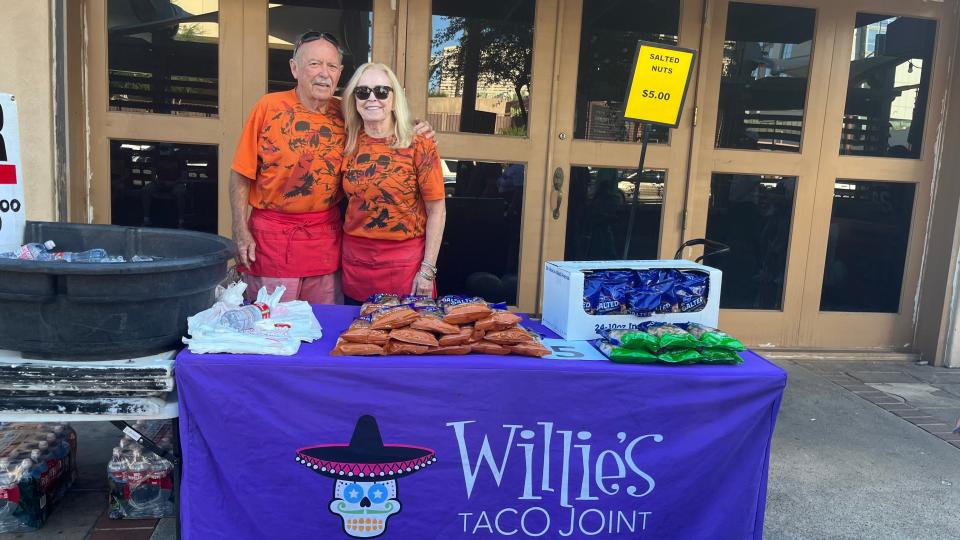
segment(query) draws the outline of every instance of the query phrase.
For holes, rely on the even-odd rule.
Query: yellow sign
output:
[[[696,51],[651,42],[639,41],[632,75],[627,91],[626,104],[624,117],[645,122],[670,126],[674,128],[678,126],[696,56]]]

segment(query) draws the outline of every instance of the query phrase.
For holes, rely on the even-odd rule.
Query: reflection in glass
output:
[[[435,0],[433,4],[432,35],[428,106],[428,121],[439,131],[464,132],[526,137],[530,104],[534,0],[486,0],[482,2],[466,2],[450,0]]]
[[[581,139],[632,142],[640,142],[642,135],[640,124],[623,118],[625,92],[638,40],[642,40],[674,45],[678,44],[679,12],[679,0],[592,0],[583,4],[578,71],[574,138]],[[669,128],[662,126],[651,126],[650,142],[666,144],[669,140]]]
[[[216,146],[119,140],[111,140],[110,145],[111,204],[112,224],[117,225],[177,228],[213,233],[217,233],[217,180],[218,158]]]
[[[490,301],[506,301],[512,305],[516,304],[525,172],[525,164],[513,164],[450,160],[446,159],[442,163],[447,196],[446,201],[447,216],[442,245],[437,266],[441,269],[436,285],[440,294],[460,294],[479,295]]]
[[[740,309],[782,310],[783,305],[783,290],[797,177],[727,174],[714,173],[712,178],[706,238],[727,244],[731,249],[730,253],[706,257],[704,263],[722,270],[724,279],[721,295],[721,309]]]
[[[343,69],[338,83],[339,91],[343,88],[358,66],[371,60],[372,10],[373,0],[354,0],[347,2],[336,0],[288,0],[280,3],[274,2],[269,3],[268,20],[268,91],[273,92],[293,89],[296,85],[288,65],[298,36],[309,30],[331,33],[337,39],[343,52]]]
[[[623,258],[625,241],[635,186],[639,186],[636,214],[628,259],[635,260],[656,259],[658,254],[666,172],[662,170],[645,170],[643,178],[636,184],[637,169],[581,167],[571,167],[566,233],[565,260],[618,260]]]
[[[812,9],[731,2],[727,21],[716,139],[716,147],[721,148],[799,152],[800,148],[816,11]]]
[[[820,310],[828,311],[898,313],[902,284],[911,224],[915,191],[915,183],[902,183],[838,180],[835,184],[833,207],[824,273]]]
[[[925,122],[937,22],[932,20],[865,14],[859,13],[857,17],[845,110],[841,154],[906,158],[919,158]]]
[[[218,112],[218,65],[219,17],[217,0],[169,0],[150,2],[139,0],[108,0],[108,50],[109,110],[135,111],[196,116],[216,116]]]

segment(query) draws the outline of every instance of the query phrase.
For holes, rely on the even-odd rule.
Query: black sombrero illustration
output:
[[[384,444],[375,417],[365,414],[358,419],[349,444],[334,444],[306,447],[297,450],[297,462],[322,475],[337,479],[354,478],[368,479],[372,481],[401,478],[412,474],[437,461],[435,450],[410,445]]]

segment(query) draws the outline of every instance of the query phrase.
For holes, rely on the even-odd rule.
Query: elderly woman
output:
[[[342,187],[348,199],[343,232],[342,255],[342,287],[346,298],[359,303],[375,292],[435,296],[436,265],[445,223],[445,197],[441,164],[435,143],[413,132],[404,92],[393,72],[384,64],[368,63],[358,68],[344,90],[343,107],[347,136],[342,172]]]

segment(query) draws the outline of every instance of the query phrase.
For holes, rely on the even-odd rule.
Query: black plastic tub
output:
[[[28,357],[70,360],[89,360],[144,356],[182,347],[181,337],[186,334],[186,318],[211,306],[215,288],[226,276],[228,260],[235,254],[233,241],[216,235],[183,230],[27,221],[23,242],[55,241],[57,251],[82,251],[98,247],[106,249],[110,255],[123,255],[127,261],[136,254],[159,257],[153,262],[89,263],[46,262],[0,259],[0,349],[18,350]]]

